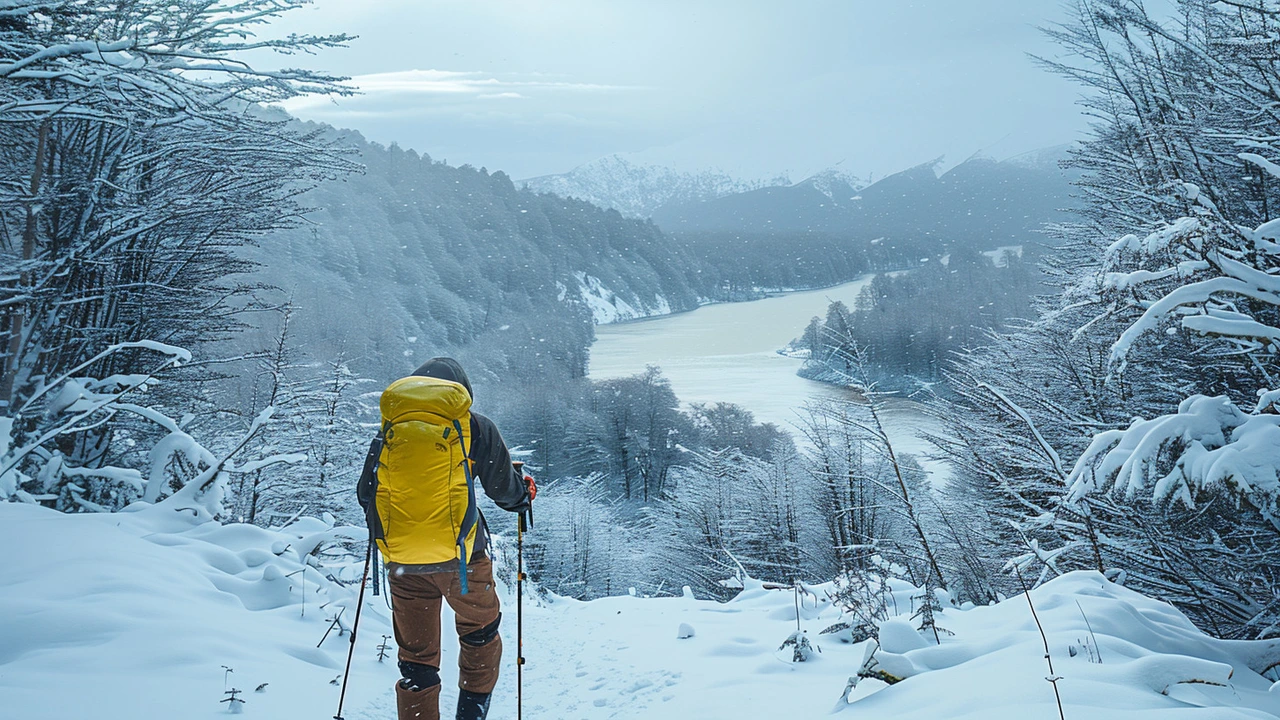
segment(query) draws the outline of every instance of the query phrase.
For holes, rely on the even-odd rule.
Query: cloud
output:
[[[623,92],[642,88],[631,86],[575,82],[541,73],[501,74],[472,71],[420,70],[416,69],[357,75],[346,83],[360,94],[342,101],[316,95],[293,98],[281,104],[288,112],[304,114],[322,112],[336,104],[346,106],[356,105],[375,106],[394,101],[398,105],[413,98],[429,98],[433,103],[462,104],[477,100],[547,98],[553,95],[571,94],[582,95]]]

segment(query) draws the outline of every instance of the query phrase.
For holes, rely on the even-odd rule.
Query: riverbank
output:
[[[600,323],[596,323],[596,327],[613,326],[649,322],[693,312],[705,307],[725,305],[747,304],[800,293],[818,292],[835,289],[851,283],[868,282],[879,273],[866,273],[851,280],[846,280],[839,283],[811,288],[757,288],[761,295],[740,300],[716,300],[701,298],[695,307],[623,319]]]
[[[832,287],[783,294],[751,302],[709,304],[690,311],[645,320],[597,326],[597,339],[591,348],[588,376],[597,380],[639,374],[651,365],[659,367],[681,401],[687,404],[731,402],[752,412],[758,422],[768,422],[802,438],[807,405],[816,401],[856,399],[855,391],[845,386],[814,381],[797,375],[805,360],[778,354],[778,350],[797,336],[813,316],[824,316],[831,300],[852,303],[874,275],[865,275],[857,280]],[[937,478],[948,474],[946,467],[925,457],[933,451],[923,435],[944,429],[915,402],[905,399],[892,399],[885,421],[900,450],[918,456]]]

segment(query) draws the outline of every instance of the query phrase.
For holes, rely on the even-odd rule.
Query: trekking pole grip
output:
[[[532,502],[533,498],[529,497],[529,502],[524,510],[519,513],[519,528],[520,532],[525,532],[533,525]],[[512,463],[517,475],[524,480],[526,479],[523,469],[525,462],[521,461],[513,461]]]

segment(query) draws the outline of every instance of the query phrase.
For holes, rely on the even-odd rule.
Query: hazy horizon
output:
[[[317,0],[314,6],[286,15],[280,30],[360,35],[349,47],[288,60],[352,77],[362,94],[352,98],[301,98],[285,105],[296,116],[354,129],[380,144],[395,143],[449,162],[499,169],[518,179],[560,173],[610,155],[688,170],[713,168],[749,179],[787,174],[794,180],[834,166],[860,177],[880,177],[942,157],[945,169],[979,152],[999,159],[1075,141],[1086,127],[1075,86],[1040,67],[1028,54],[1056,57],[1060,52],[1037,28],[1063,18],[1058,0],[976,0],[962,8],[940,0],[883,5],[855,0],[813,0],[785,6],[754,0],[707,0],[699,3],[569,0],[536,9],[515,0],[370,0],[356,5],[338,0]]]

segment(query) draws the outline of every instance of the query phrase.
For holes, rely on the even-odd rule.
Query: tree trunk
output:
[[[34,276],[28,265],[34,259],[37,244],[39,216],[39,198],[46,161],[50,121],[41,124],[38,134],[36,154],[29,189],[29,197],[24,228],[21,259],[24,269],[18,280],[19,292],[34,285]],[[23,302],[15,302],[9,313],[8,324],[8,341],[0,374],[0,398],[6,401],[11,413],[18,404],[18,395],[22,389],[18,383],[19,368],[24,354],[26,315]]]

